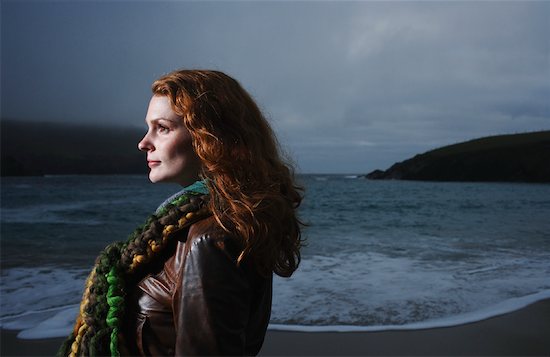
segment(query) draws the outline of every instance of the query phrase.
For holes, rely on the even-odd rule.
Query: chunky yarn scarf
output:
[[[93,269],[87,278],[78,316],[73,331],[58,352],[58,356],[120,356],[124,351],[124,343],[121,331],[125,313],[127,288],[131,288],[148,273],[153,264],[161,263],[173,253],[176,243],[172,238],[174,234],[188,227],[193,223],[211,215],[207,207],[208,193],[204,181],[199,181],[172,196],[159,207],[156,212],[147,219],[145,224],[134,231],[125,242],[116,242],[107,246],[99,255]]]

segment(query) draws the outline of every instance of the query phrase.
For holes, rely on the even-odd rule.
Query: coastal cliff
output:
[[[141,174],[147,172],[145,154],[138,151],[137,143],[145,133],[145,129],[141,130],[137,128],[126,128],[118,126],[98,126],[79,124],[32,122],[26,121],[2,120],[1,127],[1,176],[27,176],[73,174]]]
[[[475,181],[498,182],[550,182],[550,130],[527,133],[486,137],[443,147],[420,154],[404,161],[395,164],[385,171],[376,170],[366,175],[368,179],[422,180],[429,181]]]

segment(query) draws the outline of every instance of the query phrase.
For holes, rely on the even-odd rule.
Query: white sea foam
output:
[[[30,311],[26,313],[14,316],[4,317],[0,319],[0,325],[3,329],[20,331],[17,336],[22,339],[34,339],[58,337],[63,337],[68,336],[75,322],[78,311],[79,305],[75,305],[67,306],[39,311]]]
[[[289,279],[275,278],[271,329],[298,331],[377,331],[393,329],[421,329],[457,325],[480,320],[516,310],[536,301],[550,297],[550,269],[547,263],[534,257],[497,262],[480,260],[475,263],[458,263],[454,266],[420,261],[409,258],[393,258],[375,253],[355,253],[330,256],[317,255],[304,258],[299,270]],[[8,269],[2,272],[0,328],[21,330],[18,337],[28,339],[67,336],[74,322],[87,270],[40,267]]]
[[[545,256],[502,260],[497,261],[488,257],[481,257],[474,261],[465,262],[425,261],[404,257],[389,257],[376,253],[353,253],[328,256],[314,256],[303,260],[301,267],[290,279],[275,278],[272,321],[274,325],[291,325],[330,326],[339,325],[380,326],[407,325],[437,319],[444,319],[486,309],[499,303],[550,289],[550,267]]]
[[[270,330],[310,332],[368,332],[398,330],[413,330],[437,328],[456,326],[476,322],[506,314],[523,308],[538,301],[550,298],[550,289],[537,293],[507,300],[497,304],[480,310],[462,314],[450,316],[445,318],[435,319],[420,322],[401,325],[380,325],[366,326],[344,325],[318,326],[272,324],[268,325]]]
[[[31,326],[27,326],[18,333],[17,337],[23,339],[34,339],[58,337],[63,337],[68,336],[72,329],[73,328],[78,311],[78,305],[75,305],[68,308],[66,307],[62,309],[54,315]]]
[[[398,330],[412,330],[436,328],[455,326],[479,321],[501,315],[518,310],[538,301],[550,298],[550,289],[542,292],[508,300],[478,311],[415,323],[400,325],[373,325],[369,326],[341,325],[314,326],[281,324],[270,324],[268,329],[286,331],[315,332],[364,332]],[[34,314],[34,324],[21,320],[1,327],[8,329],[21,330],[17,338],[26,339],[34,339],[58,337],[65,337],[71,332],[78,309],[78,305],[61,309],[54,315],[44,319],[44,314]],[[45,320],[36,320],[38,318]]]
[[[78,308],[78,303],[81,295],[88,270],[70,268],[64,269],[48,267],[38,267],[34,268],[18,268],[6,269],[2,271],[0,291],[2,298],[0,302],[1,311],[0,328],[15,330],[21,330],[18,337],[30,339],[67,336],[75,319]]]

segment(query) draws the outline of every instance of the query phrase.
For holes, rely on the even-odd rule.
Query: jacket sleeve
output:
[[[175,356],[202,355],[245,355],[245,331],[250,311],[251,288],[242,269],[237,266],[235,258],[227,248],[228,239],[218,237],[214,238],[206,234],[188,240],[186,257],[180,269],[173,300],[174,321],[176,330]]]

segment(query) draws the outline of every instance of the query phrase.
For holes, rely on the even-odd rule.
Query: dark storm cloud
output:
[[[550,2],[160,2],[22,2],[3,2],[2,7],[2,117],[96,121],[141,125],[148,99],[150,82],[159,75],[179,67],[205,67],[223,70],[237,78],[255,97],[270,119],[282,142],[304,172],[362,172],[389,166],[394,162],[435,147],[481,136],[550,128],[549,102],[550,82]]]

